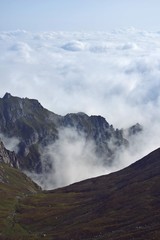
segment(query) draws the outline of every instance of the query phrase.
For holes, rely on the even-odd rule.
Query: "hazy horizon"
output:
[[[88,0],[84,1],[80,0],[61,0],[57,1],[53,0],[45,0],[47,1],[39,0],[6,0],[4,1],[0,1],[0,17],[1,15],[0,28],[1,31],[8,30],[24,29],[30,31],[110,31],[114,29],[133,27],[150,31],[156,31],[160,30],[160,17],[159,13],[160,3],[158,0],[143,0],[139,1],[137,0],[133,1],[123,0],[120,1],[116,0]]]

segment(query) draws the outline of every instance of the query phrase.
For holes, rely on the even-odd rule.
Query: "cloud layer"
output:
[[[119,30],[108,33],[102,32],[89,33],[75,32],[71,33],[65,32],[49,32],[33,33],[19,30],[11,32],[0,32],[0,70],[1,76],[0,81],[1,85],[0,92],[1,98],[6,91],[16,96],[35,98],[39,100],[43,106],[59,114],[63,115],[70,112],[86,112],[88,115],[95,114],[104,116],[108,122],[119,128],[126,128],[137,122],[144,126],[144,131],[143,136],[139,137],[139,142],[137,146],[134,141],[130,150],[130,154],[124,153],[123,157],[126,159],[135,159],[140,157],[159,146],[159,141],[160,129],[159,125],[160,119],[160,32],[149,32],[132,29],[127,30]],[[132,150],[136,151],[132,154]]]

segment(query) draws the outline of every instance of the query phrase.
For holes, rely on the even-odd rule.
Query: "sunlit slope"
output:
[[[81,239],[86,240],[94,239],[125,240],[129,240],[133,239],[142,240],[160,239],[160,190],[159,186],[160,182],[160,149],[158,149],[139,161],[123,170],[104,176],[83,181],[58,190],[42,192],[22,198],[19,201],[15,217],[17,224],[28,233],[28,239],[41,239],[69,240],[73,239],[77,240]]]

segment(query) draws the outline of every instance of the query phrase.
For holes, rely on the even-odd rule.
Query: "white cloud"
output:
[[[18,145],[20,141],[19,140],[18,138],[14,137],[10,138],[1,133],[0,134],[0,139],[3,143],[4,144],[6,149],[12,151],[16,152],[17,153],[19,149],[18,150]]]
[[[69,51],[81,51],[85,50],[85,44],[79,41],[74,41],[67,43],[61,47],[64,48],[62,49]]]
[[[134,157],[142,156],[159,145],[160,100],[160,33],[146,32],[133,29],[126,30],[122,30],[109,33],[83,33],[51,32],[31,33],[23,31],[5,32],[0,32],[0,62],[1,84],[0,95],[3,96],[5,92],[22,97],[36,98],[41,102],[44,107],[48,108],[56,113],[63,115],[70,112],[85,112],[90,115],[91,114],[103,115],[107,121],[117,127],[127,127],[139,121],[145,128],[144,137],[139,139],[139,147]],[[127,152],[124,156],[129,156]]]
[[[119,46],[119,49],[124,50],[130,50],[130,49],[134,50],[138,50],[139,48],[137,44],[128,42],[128,43],[123,44],[120,48]]]
[[[71,128],[64,128],[59,131],[59,139],[55,143],[50,145],[43,149],[42,159],[42,174],[26,173],[30,176],[39,184],[45,189],[51,189],[67,185],[84,179],[94,177],[102,174],[106,174],[114,170],[111,167],[107,169],[104,167],[103,160],[98,157],[95,151],[95,144],[92,140],[87,141],[83,133],[78,133],[75,129]]]
[[[27,43],[22,42],[18,42],[14,44],[9,48],[8,55],[9,55],[8,57],[13,59],[14,62],[20,62],[24,61],[22,62],[32,63],[32,59],[31,57],[32,53],[32,49],[31,48]]]

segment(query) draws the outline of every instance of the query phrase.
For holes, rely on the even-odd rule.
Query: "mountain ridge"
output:
[[[3,98],[0,98],[0,133],[9,138],[17,138],[19,142],[17,146],[17,154],[18,158],[17,167],[24,171],[33,172],[40,174],[49,167],[43,166],[44,162],[49,166],[55,168],[53,164],[56,164],[54,154],[46,157],[45,161],[42,161],[44,150],[47,146],[54,144],[59,140],[60,130],[64,134],[64,129],[70,129],[87,142],[94,142],[95,153],[97,157],[97,161],[106,168],[114,163],[114,157],[117,151],[128,146],[129,142],[122,130],[116,129],[106,121],[105,117],[95,115],[89,116],[86,114],[81,112],[77,113],[70,113],[63,116],[58,115],[46,109],[35,99],[23,98],[13,96],[9,93],[6,93]],[[134,134],[141,132],[143,128],[139,125],[135,125],[130,128],[130,133],[129,137]]]

